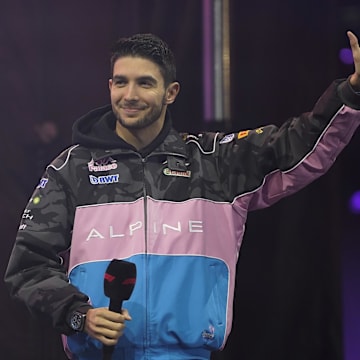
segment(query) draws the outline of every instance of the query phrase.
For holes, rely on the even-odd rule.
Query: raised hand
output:
[[[347,34],[350,44],[352,52],[354,63],[355,70],[353,74],[351,75],[350,79],[350,83],[352,86],[356,91],[360,91],[360,49],[358,39],[355,34],[348,30]]]

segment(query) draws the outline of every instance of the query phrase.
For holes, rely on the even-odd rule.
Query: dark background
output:
[[[153,32],[165,39],[173,49],[178,62],[178,78],[183,88],[175,104],[170,107],[178,131],[197,131],[214,126],[203,122],[202,35],[202,2],[198,0],[117,0],[97,1],[1,0],[0,23],[0,42],[1,200],[0,207],[1,253],[0,270],[3,277],[22,211],[39,176],[38,163],[54,156],[71,142],[71,126],[75,119],[91,109],[108,103],[109,49],[116,38],[139,32]],[[351,194],[360,187],[359,157],[360,137],[357,133],[329,173],[295,195],[282,201],[271,208],[250,214],[238,268],[233,331],[224,352],[214,355],[214,359],[271,360],[354,360],[360,358],[359,336],[360,266],[357,261],[360,251],[357,239],[359,231],[359,215],[349,213],[347,202]],[[348,45],[346,30],[351,29],[360,37],[360,9],[355,0],[304,0],[300,1],[268,0],[231,1],[230,37],[231,47],[231,125],[225,130],[254,128],[269,123],[280,124],[290,116],[310,110],[319,95],[335,78],[348,76],[353,70],[352,65],[343,65],[338,58],[339,49]],[[52,329],[31,319],[24,308],[11,300],[2,284],[0,290],[1,320],[0,335],[0,358],[28,360],[65,360],[58,335]],[[38,152],[35,127],[44,120],[52,120],[58,127],[58,138]],[[220,122],[217,129],[223,130]]]

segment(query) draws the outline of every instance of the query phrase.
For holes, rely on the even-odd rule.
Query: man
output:
[[[74,124],[74,145],[51,163],[25,209],[5,277],[12,295],[25,303],[34,315],[51,322],[55,328],[67,336],[65,346],[67,353],[75,359],[101,359],[102,347],[115,347],[112,359],[209,359],[211,351],[223,349],[231,328],[235,270],[248,211],[266,207],[302,188],[326,172],[349,141],[360,121],[360,49],[356,36],[348,31],[356,70],[348,79],[335,81],[318,101],[312,112],[291,119],[280,128],[270,125],[254,130],[232,134],[206,133],[198,135],[180,135],[172,128],[167,106],[174,102],[179,91],[173,55],[165,43],[153,35],[146,34],[118,40],[111,59],[112,77],[109,81],[111,105],[96,109],[85,115]],[[112,258],[128,260],[136,264],[138,275],[134,291],[121,313],[108,311],[109,299],[103,295],[104,272]]]

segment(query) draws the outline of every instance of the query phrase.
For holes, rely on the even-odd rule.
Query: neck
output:
[[[129,144],[133,146],[139,151],[147,146],[158,136],[162,129],[164,124],[164,118],[160,119],[149,126],[145,128],[139,129],[126,128],[119,123],[119,121],[116,122],[116,134]]]

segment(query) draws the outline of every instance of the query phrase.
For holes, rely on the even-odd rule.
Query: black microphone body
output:
[[[121,313],[122,308],[122,304],[123,300],[121,299],[111,299],[110,297],[109,310],[114,312]]]
[[[104,292],[106,296],[110,298],[109,310],[114,312],[121,313],[123,301],[129,299],[133,291],[136,280],[136,268],[135,264],[127,261],[114,259],[110,263],[105,273],[104,280]],[[114,350],[115,346],[109,346],[103,345],[103,360],[111,360],[112,354]]]

